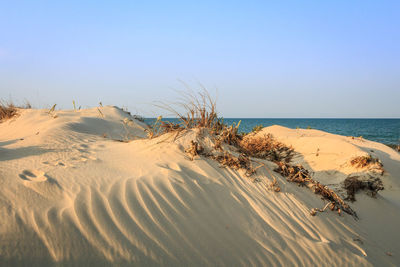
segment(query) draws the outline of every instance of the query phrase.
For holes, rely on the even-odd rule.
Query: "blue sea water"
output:
[[[241,121],[239,132],[249,132],[257,125],[262,125],[265,127],[275,125],[279,125],[294,129],[297,128],[307,128],[309,127],[335,134],[347,136],[361,136],[366,139],[386,144],[399,144],[400,140],[400,119],[311,119],[269,118],[225,118],[224,122],[229,125]],[[153,123],[155,119],[146,119],[148,123]],[[177,119],[163,119],[173,122],[177,122]]]

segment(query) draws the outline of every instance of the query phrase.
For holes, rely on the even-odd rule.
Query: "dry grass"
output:
[[[175,132],[180,132],[185,129],[202,128],[206,128],[216,133],[221,132],[224,127],[222,120],[217,117],[216,107],[216,103],[204,88],[202,91],[196,94],[189,92],[181,92],[182,97],[181,101],[172,104],[160,103],[156,104],[156,106],[173,114],[179,119],[179,123],[174,123],[166,121],[163,121],[161,116],[159,116],[156,122],[151,126],[148,132],[148,137],[151,138],[159,136],[166,133]]]
[[[222,166],[226,166],[236,170],[242,169],[245,170],[245,173],[248,177],[255,173],[255,169],[252,167],[252,163],[248,155],[244,154],[239,155],[239,157],[236,157],[232,154],[226,151],[222,154],[210,156],[215,160],[218,161]]]
[[[378,174],[383,175],[385,171],[383,167],[383,165],[379,159],[375,158],[370,155],[366,155],[368,156],[359,156],[354,158],[350,160],[350,164],[354,167],[359,168],[365,168],[369,171]]]
[[[30,103],[26,101],[24,105],[18,106],[15,105],[11,102],[7,102],[0,101],[0,122],[2,122],[11,118],[17,115],[18,115],[18,109],[28,109],[32,108],[31,104]]]
[[[180,131],[184,129],[180,124],[176,124],[176,123],[160,121],[160,131],[164,133],[166,133]]]
[[[331,211],[336,210],[339,215],[343,211],[351,215],[355,218],[358,218],[356,212],[347,204],[344,201],[338,194],[328,187],[312,179],[310,173],[300,165],[292,166],[284,162],[279,162],[277,167],[275,171],[286,177],[288,181],[297,183],[301,186],[306,186],[311,189],[312,189],[315,194],[321,195],[323,199],[329,200]],[[323,209],[311,209],[311,215],[315,215],[317,211],[324,211],[327,206]]]
[[[197,156],[203,152],[203,148],[199,144],[198,142],[192,140],[189,149],[188,147],[185,151],[190,157],[193,162],[194,157]]]
[[[213,148],[217,151],[223,151],[222,143],[222,139],[219,138],[215,138],[214,142],[214,146]]]
[[[255,158],[266,159],[275,163],[279,166],[274,170],[287,178],[287,180],[312,189],[314,193],[329,201],[327,205],[322,209],[313,209],[310,214],[314,215],[318,211],[323,212],[327,207],[340,213],[343,211],[357,218],[356,212],[341,198],[331,189],[312,179],[311,174],[301,166],[293,166],[289,164],[294,154],[294,150],[275,140],[271,134],[267,134],[263,136],[256,136],[254,132],[244,136],[238,133],[240,123],[228,126],[217,116],[215,100],[213,101],[207,91],[203,91],[196,96],[192,94],[187,94],[186,103],[178,103],[179,106],[184,108],[185,113],[179,113],[170,105],[162,105],[163,108],[172,112],[180,119],[180,123],[162,122],[160,116],[149,132],[149,138],[165,133],[174,132],[179,132],[190,129],[199,128],[208,132],[214,143],[210,151],[205,152],[205,148],[201,147],[198,142],[192,140],[189,146],[185,151],[189,156],[191,160],[198,156],[202,156],[213,159],[221,164],[221,166],[231,168],[235,170],[244,170],[247,177],[256,173],[256,170],[264,164],[255,160]],[[267,184],[268,188],[277,192],[282,191],[275,177],[271,174],[273,178],[271,182]],[[260,166],[253,168],[253,162],[258,162]],[[256,127],[254,131],[259,131],[262,127]],[[224,147],[223,144],[229,145],[234,147]],[[239,156],[234,155],[239,152]],[[260,181],[258,178],[254,181]]]
[[[382,163],[376,158],[374,158],[370,155],[366,155],[368,156],[358,156],[351,159],[350,163],[353,167],[360,168],[364,168],[373,165],[377,165],[383,167]]]
[[[182,97],[181,101],[173,104],[160,103],[156,105],[161,108],[174,114],[181,122],[181,126],[187,129],[202,127],[211,129],[215,127],[219,122],[217,115],[216,107],[216,103],[208,92],[208,91],[204,89],[196,94],[192,92],[181,92]],[[182,112],[178,111],[182,109]]]
[[[222,125],[222,129],[220,131],[216,130],[213,131],[219,136],[217,137],[221,140],[220,141],[230,145],[239,146],[241,139],[242,141],[242,136],[238,134],[238,130],[241,122],[240,120],[239,123],[236,125],[234,124],[230,126]]]
[[[271,134],[266,134],[263,136],[247,136],[240,141],[239,146],[242,152],[247,154],[251,156],[263,159],[267,159],[274,162],[283,160],[289,163],[294,153],[293,149],[275,140]]]
[[[149,128],[144,130],[147,132],[147,136],[150,140],[151,139],[159,135],[160,129],[160,123],[162,119],[162,116],[159,116],[156,121],[155,121],[153,125],[149,126]]]
[[[2,122],[15,116],[18,114],[18,110],[16,106],[14,104],[10,103],[4,103],[0,102],[0,122]]]
[[[269,185],[270,188],[276,192],[280,192],[281,190],[281,189],[275,177],[274,176],[273,180]]]

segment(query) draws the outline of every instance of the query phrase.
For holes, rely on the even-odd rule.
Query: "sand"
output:
[[[59,266],[161,266],[312,266],[400,266],[400,154],[385,145],[362,139],[341,136],[315,130],[290,129],[278,126],[264,128],[258,135],[271,133],[280,141],[293,147],[297,153],[293,160],[313,172],[315,179],[338,190],[346,176],[355,173],[368,174],[367,170],[353,168],[348,161],[355,156],[370,154],[381,159],[386,173],[381,177],[386,188],[373,198],[362,192],[356,195],[357,202],[349,203],[359,216],[359,221],[346,214],[339,215],[329,210],[311,217],[311,208],[321,208],[327,203],[308,189],[289,182],[278,174],[259,169],[256,175],[261,182],[255,182],[240,171],[220,167],[216,161],[198,156],[192,162],[184,150],[198,133],[191,130],[174,141],[174,134],[167,134],[151,140],[146,139],[146,126],[116,107],[107,106],[93,109],[56,111],[50,114],[45,110],[21,110],[19,116],[0,124],[0,265]],[[281,193],[268,190],[266,185],[274,175],[281,186]],[[269,170],[273,170],[275,164],[264,161]]]

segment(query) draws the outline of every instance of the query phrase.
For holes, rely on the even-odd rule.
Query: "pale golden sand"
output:
[[[259,168],[256,176],[262,181],[254,183],[242,172],[220,167],[217,162],[200,156],[190,161],[184,150],[197,135],[195,130],[189,131],[174,141],[175,134],[168,134],[149,140],[144,138],[146,125],[138,121],[129,121],[127,114],[114,107],[103,107],[100,113],[96,108],[77,111],[56,111],[48,115],[45,110],[21,110],[21,115],[0,125],[0,265],[88,265],[139,265],[202,266],[206,265],[239,266],[400,266],[400,154],[379,143],[331,134],[315,130],[294,130],[277,126],[265,128],[257,135],[272,133],[279,141],[292,146],[298,154],[292,160],[314,172],[315,179],[340,191],[341,183],[351,173],[369,174],[367,170],[358,169],[347,163],[355,156],[369,154],[380,159],[386,171],[381,178],[386,188],[374,199],[362,192],[356,195],[357,201],[349,204],[358,213],[359,221],[351,216],[328,211],[311,216],[310,209],[323,207],[326,203],[306,188],[297,186],[275,173],[282,190],[278,193],[267,189],[265,180],[272,180],[271,173]],[[274,163],[263,161],[270,170],[274,170]],[[129,143],[117,142],[111,139],[135,140]]]

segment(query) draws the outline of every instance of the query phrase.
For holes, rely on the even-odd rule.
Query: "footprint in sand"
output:
[[[24,170],[19,176],[20,178],[26,181],[35,182],[40,182],[47,181],[48,179],[45,174],[45,172],[37,170]]]
[[[67,165],[63,162],[58,160],[54,160],[56,161],[45,161],[41,163],[43,164],[53,166],[61,167],[66,168],[69,166]]]

